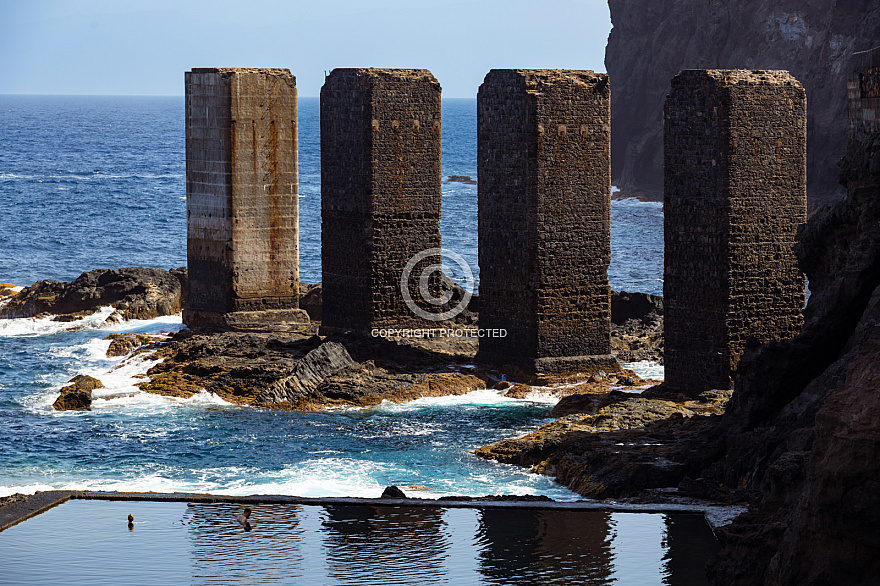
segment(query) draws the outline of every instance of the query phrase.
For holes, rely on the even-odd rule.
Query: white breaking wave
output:
[[[171,400],[184,405],[203,406],[224,406],[239,407],[239,406],[224,400],[218,395],[204,390],[203,389],[189,398],[185,398],[169,397]]]
[[[113,313],[114,309],[110,306],[104,306],[92,315],[70,322],[62,322],[52,321],[52,317],[39,318],[0,319],[0,337],[12,337],[39,336],[55,334],[63,331],[78,330],[89,330],[100,329],[108,317]]]
[[[646,361],[640,361],[628,363],[620,363],[623,368],[634,370],[640,377],[647,379],[658,379],[663,380],[665,376],[664,371],[664,366],[658,362],[645,360]]]
[[[114,312],[114,308],[110,306],[100,307],[93,315],[69,322],[52,321],[52,317],[30,318],[0,319],[0,337],[24,337],[52,335],[65,331],[90,330],[103,330],[109,333],[135,332],[147,334],[175,332],[183,328],[181,315],[164,316],[151,320],[132,320],[120,322],[105,323],[108,317]]]
[[[162,472],[152,472],[135,478],[101,479],[86,481],[64,481],[54,485],[39,483],[24,485],[0,486],[0,497],[15,493],[32,494],[36,491],[57,490],[91,490],[153,492],[207,492],[230,495],[269,494],[279,494],[310,497],[379,497],[385,487],[373,477],[393,474],[394,467],[384,463],[346,458],[325,458],[304,461],[279,471],[265,471],[239,467],[209,468],[200,470],[199,478],[185,480],[172,478],[176,471],[172,469]]]
[[[90,490],[156,492],[206,492],[229,495],[276,494],[309,497],[354,497],[375,498],[380,496],[386,485],[395,484],[407,491],[407,485],[421,485],[426,487],[413,496],[437,497],[457,495],[513,494],[522,495],[539,492],[557,500],[577,500],[578,495],[556,484],[548,477],[528,472],[514,465],[479,461],[469,474],[434,477],[432,471],[409,467],[401,464],[348,457],[328,457],[304,460],[279,470],[262,470],[258,468],[236,466],[203,468],[194,475],[176,467],[161,467],[135,477],[123,478],[101,478],[86,480],[65,478],[53,484],[41,483],[0,485],[0,496],[16,493],[31,494],[36,491],[55,490]]]
[[[659,201],[642,201],[634,197],[628,197],[623,199],[616,199],[611,201],[612,207],[620,207],[624,208],[631,207],[640,207],[655,208],[659,210],[663,208],[663,202]]]
[[[309,497],[379,497],[384,489],[384,485],[375,478],[393,475],[394,467],[386,463],[348,458],[323,458],[304,461],[280,471],[272,473],[263,473],[260,479],[250,478],[224,486],[217,486],[217,492],[228,494],[247,494],[256,492],[266,494],[282,494]]]
[[[108,324],[104,322],[113,309],[107,306],[94,315],[75,322],[53,322],[49,319],[26,318],[13,320],[0,320],[0,328],[6,327],[6,336],[29,336],[48,335],[71,329],[82,332],[79,343],[68,342],[51,346],[45,351],[58,366],[53,372],[39,377],[47,386],[45,390],[24,399],[23,403],[28,409],[47,412],[59,417],[71,417],[82,416],[84,412],[71,411],[57,412],[51,407],[62,389],[74,375],[87,375],[99,379],[105,388],[92,390],[92,410],[121,409],[144,415],[160,414],[183,406],[230,405],[217,396],[203,392],[187,399],[155,395],[141,390],[135,385],[146,380],[145,375],[150,368],[160,363],[161,359],[149,359],[149,354],[121,357],[106,357],[111,340],[102,339],[110,332],[135,332],[155,335],[172,333],[182,328],[180,316],[165,316],[151,320],[137,320]]]
[[[27,494],[32,494],[37,491],[66,490],[87,490],[133,492],[158,492],[197,491],[194,483],[192,488],[184,488],[180,482],[170,478],[164,477],[159,474],[152,474],[141,477],[130,479],[124,479],[85,481],[71,481],[63,482],[53,485],[40,483],[17,485],[0,486],[0,496],[5,496],[16,493]]]
[[[184,328],[180,314],[170,315],[162,316],[149,320],[131,320],[109,324],[105,324],[103,328],[109,332],[113,333],[130,332],[145,334],[155,334],[172,332],[176,332]]]
[[[553,397],[540,391],[536,391],[530,394],[527,399],[520,399],[503,396],[506,390],[482,389],[459,395],[453,395],[438,397],[423,397],[406,403],[398,404],[386,400],[376,407],[370,408],[390,413],[402,413],[425,408],[466,405],[483,406],[500,406],[526,402],[531,403],[543,403],[552,404],[558,402],[558,397]]]

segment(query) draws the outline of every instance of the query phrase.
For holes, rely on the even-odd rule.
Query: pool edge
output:
[[[0,506],[0,532],[28,519],[40,514],[73,498],[74,491],[47,491],[36,493],[23,500],[14,501]]]
[[[667,503],[622,503],[610,501],[581,501],[567,502],[535,500],[480,500],[472,499],[450,500],[407,498],[319,497],[261,494],[243,496],[202,493],[119,492],[115,491],[49,491],[36,493],[25,500],[13,502],[0,507],[0,532],[16,524],[72,499],[93,500],[216,503],[226,502],[248,504],[349,505],[442,508],[578,510],[589,510],[613,512],[652,513],[690,513],[703,515],[713,532],[720,526],[730,523],[734,517],[747,509],[743,506],[702,503],[685,504]]]

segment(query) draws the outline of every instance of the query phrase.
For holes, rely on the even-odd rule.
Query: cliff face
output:
[[[682,69],[786,69],[803,84],[807,93],[808,115],[808,191],[811,209],[838,200],[844,193],[836,181],[837,163],[846,150],[846,79],[851,53],[872,48],[880,39],[880,2],[873,0],[716,0],[710,3],[699,0],[609,0],[613,28],[607,45],[605,63],[612,84],[612,182],[625,193],[639,193],[659,198],[663,190],[663,103],[670,90],[670,80]]]
[[[706,472],[728,486],[745,486],[755,493],[753,515],[742,517],[719,535],[725,550],[712,571],[715,585],[783,585],[875,584],[880,572],[880,361],[880,132],[851,145],[841,164],[841,177],[850,191],[842,201],[814,215],[800,235],[798,247],[799,264],[809,277],[812,291],[802,333],[791,340],[750,348],[739,363],[735,391],[723,420],[722,433],[725,455]]]

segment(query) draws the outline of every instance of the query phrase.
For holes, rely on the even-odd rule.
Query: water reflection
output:
[[[720,548],[704,518],[700,515],[692,515],[665,515],[666,533],[664,563],[666,576],[664,583],[670,586],[700,586],[708,584],[705,572],[705,565],[709,557],[717,553]]]
[[[482,511],[476,540],[479,548],[480,571],[488,584],[583,584],[593,586],[611,584],[612,565],[610,514],[605,512],[577,513],[573,515],[571,511],[529,510],[489,510]]]
[[[329,576],[345,584],[413,584],[414,574],[419,575],[418,584],[445,584],[444,563],[450,544],[445,530],[444,510],[407,507],[326,506],[323,517],[325,559]]]
[[[200,504],[190,502],[182,519],[188,534],[192,564],[192,584],[197,585],[276,582],[304,578],[310,573],[306,559],[306,533],[300,522],[304,514],[303,507],[298,505],[251,505],[252,511],[249,521],[253,529],[247,532],[239,523],[236,517],[243,512],[244,507],[229,503]]]

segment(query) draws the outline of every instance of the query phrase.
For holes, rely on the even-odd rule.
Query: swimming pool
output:
[[[685,513],[641,513],[540,509],[498,509],[349,505],[250,504],[252,528],[247,532],[235,521],[243,506],[232,502],[210,503],[72,500],[0,533],[1,584],[171,584],[426,585],[625,584],[629,586],[705,584],[703,567],[718,546],[702,515]],[[128,529],[127,515],[134,515],[134,528]]]

